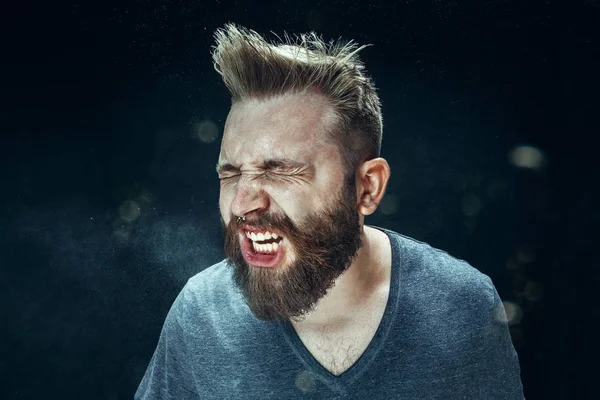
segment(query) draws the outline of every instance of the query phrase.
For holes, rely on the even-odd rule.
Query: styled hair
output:
[[[354,178],[354,170],[362,162],[380,156],[383,125],[380,102],[372,79],[366,75],[364,66],[356,54],[368,45],[358,46],[354,41],[326,43],[313,32],[290,38],[286,33],[280,43],[270,43],[254,31],[229,23],[215,32],[216,43],[212,53],[214,67],[221,76],[231,95],[233,104],[252,98],[269,98],[290,93],[302,93],[315,89],[326,97],[333,107],[337,120],[334,127],[328,131],[326,139],[338,146],[348,178]]]

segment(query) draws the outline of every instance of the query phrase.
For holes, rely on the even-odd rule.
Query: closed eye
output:
[[[241,174],[236,174],[238,175],[225,176],[219,177],[219,180],[225,180],[235,177],[239,176]]]
[[[268,181],[283,183],[288,183],[292,184],[297,183],[309,183],[310,181],[309,176],[303,173],[293,173],[285,171],[277,172],[273,171],[261,172],[263,173],[252,174],[251,180],[257,180],[264,179]],[[244,174],[235,174],[233,175],[223,176],[219,177],[219,181],[223,184],[227,184],[238,181],[231,178],[237,178]]]

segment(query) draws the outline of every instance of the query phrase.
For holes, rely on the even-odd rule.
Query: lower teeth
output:
[[[265,254],[274,254],[278,251],[276,250],[260,249],[254,248],[254,249],[256,253]]]

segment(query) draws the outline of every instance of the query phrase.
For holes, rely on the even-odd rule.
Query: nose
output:
[[[236,216],[242,216],[255,211],[260,213],[268,208],[269,204],[269,197],[262,186],[257,180],[247,176],[242,176],[238,182],[235,196],[231,206],[231,212]]]

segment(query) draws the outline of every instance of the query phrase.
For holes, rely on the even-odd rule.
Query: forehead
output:
[[[285,158],[307,163],[314,162],[324,153],[331,153],[333,146],[325,140],[325,133],[335,122],[335,114],[333,108],[325,97],[317,93],[306,94],[288,94],[265,100],[253,99],[234,104],[231,109],[226,122],[221,148],[220,161],[226,161],[241,165],[246,164],[256,164],[267,158]]]

